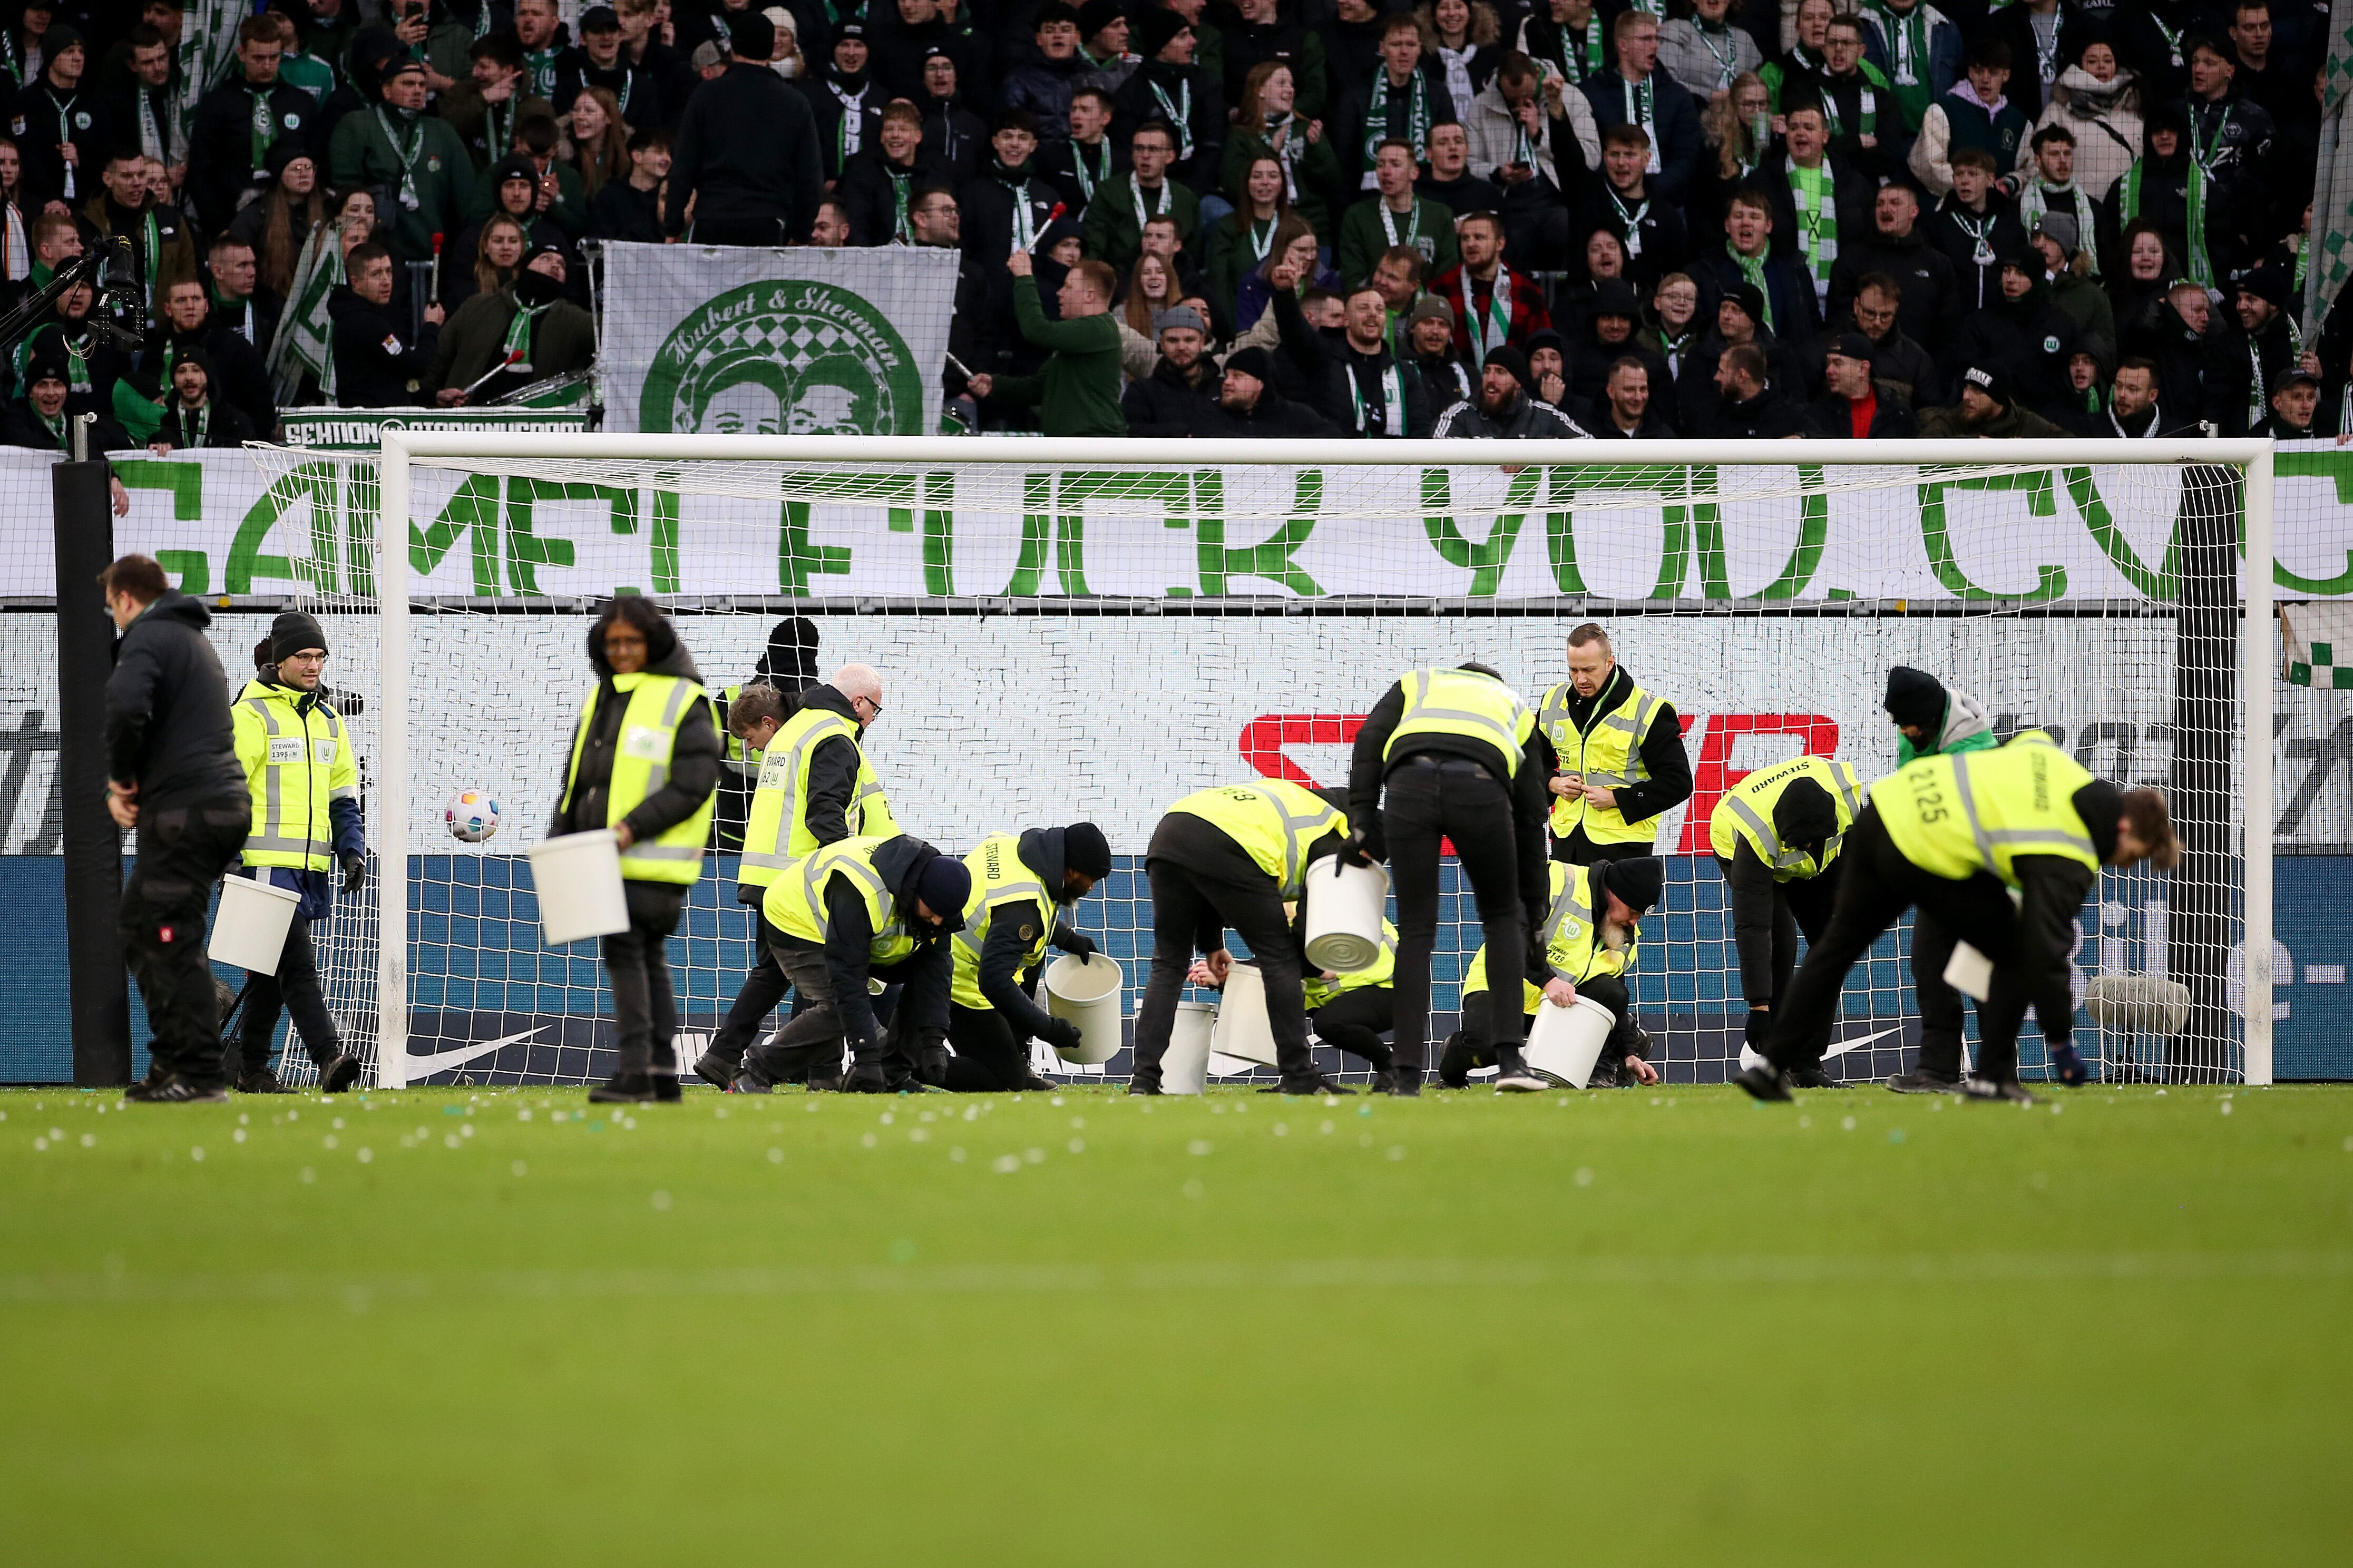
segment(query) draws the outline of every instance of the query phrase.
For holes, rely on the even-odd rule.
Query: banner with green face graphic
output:
[[[772,249],[612,243],[607,245],[601,365],[609,429],[649,433],[909,435],[936,431],[960,253],[940,248]]]

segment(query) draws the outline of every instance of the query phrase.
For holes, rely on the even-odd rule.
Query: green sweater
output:
[[[458,132],[445,121],[426,113],[415,123],[420,140],[409,143],[407,128],[400,126],[392,110],[378,104],[343,115],[330,138],[329,179],[338,190],[367,185],[387,193],[378,200],[378,226],[396,256],[410,261],[431,258],[433,234],[438,232],[453,239],[464,224],[474,195],[473,162]],[[396,199],[403,174],[403,160],[385,132],[387,123],[417,152],[410,173],[419,205],[411,210]]]
[[[1384,201],[1377,195],[1348,207],[1342,219],[1336,248],[1338,269],[1345,285],[1353,287],[1369,279],[1377,261],[1391,243],[1381,219]],[[1451,210],[1441,204],[1417,195],[1413,212],[1400,221],[1391,215],[1400,243],[1410,243],[1422,252],[1426,264],[1425,283],[1454,265],[1459,258]]]
[[[1127,277],[1142,249],[1142,225],[1137,216],[1137,190],[1129,184],[1131,174],[1119,174],[1099,187],[1086,212],[1083,234],[1086,255],[1108,263],[1124,280]],[[1194,248],[1200,217],[1198,196],[1188,187],[1171,178],[1164,180],[1163,195],[1146,195],[1145,205],[1153,209],[1153,216],[1175,216],[1181,242],[1188,250]]]
[[[1035,276],[1015,279],[1013,296],[1016,321],[1026,341],[1052,352],[1038,375],[996,377],[993,398],[1013,405],[1039,407],[1041,432],[1050,437],[1124,437],[1129,431],[1122,408],[1122,344],[1114,317],[1108,313],[1050,322],[1043,314]]]

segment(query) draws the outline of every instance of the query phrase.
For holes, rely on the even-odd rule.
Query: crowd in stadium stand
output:
[[[2337,433],[2353,430],[2353,337],[2302,321],[2327,37],[2326,1],[1667,0],[1442,0],[1387,11],[1359,0],[279,0],[243,24],[221,77],[184,117],[179,0],[18,0],[0,37],[0,254],[11,303],[111,235],[129,237],[153,312],[143,348],[67,348],[93,291],[76,288],[11,354],[1,441],[58,448],[68,416],[93,411],[131,445],[227,446],[275,430],[283,407],[480,405],[533,380],[586,371],[593,352],[586,241],[955,247],[962,253],[947,383],[951,415],[974,429],[1071,435],[1707,437]]]

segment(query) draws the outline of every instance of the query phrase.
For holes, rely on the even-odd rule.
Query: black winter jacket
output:
[[[649,841],[692,816],[717,787],[724,748],[709,702],[690,703],[681,719],[673,744],[668,779],[622,818],[638,842]],[[585,721],[589,734],[581,752],[578,776],[561,782],[550,837],[607,826],[612,766],[628,702],[616,688],[602,643],[592,628],[587,655],[599,680],[594,703]],[[690,651],[672,635],[669,647],[649,647],[646,673],[702,680]],[[563,756],[568,771],[573,747],[569,738]]]
[[[1528,911],[1541,910],[1549,905],[1545,824],[1549,804],[1547,783],[1557,766],[1553,750],[1541,727],[1532,730],[1518,759],[1506,759],[1493,743],[1468,735],[1432,733],[1413,736],[1390,757],[1390,741],[1405,712],[1402,682],[1396,682],[1382,695],[1366,716],[1353,745],[1348,787],[1348,816],[1352,832],[1362,831],[1369,855],[1386,860],[1388,851],[1379,811],[1383,788],[1394,768],[1422,753],[1461,758],[1478,763],[1510,795],[1522,900]]]
[[[765,66],[735,62],[695,90],[680,122],[664,225],[672,235],[685,231],[687,200],[696,195],[696,219],[715,226],[782,224],[786,243],[807,242],[824,185],[817,128],[808,100]]]
[[[894,913],[902,918],[916,943],[914,952],[884,968],[889,977],[906,985],[893,1019],[895,1027],[924,1047],[935,1047],[946,1039],[952,956],[947,939],[963,926],[962,910],[947,911],[947,923],[937,927],[917,918],[917,889],[923,871],[941,852],[929,844],[903,834],[876,847],[872,862],[891,889]],[[882,1030],[872,1010],[868,981],[876,972],[871,951],[875,932],[861,895],[847,877],[835,876],[825,886],[829,933],[822,947],[841,1024],[853,1049],[879,1041]],[[805,951],[816,945],[786,935],[783,942]]]
[[[1563,411],[1519,392],[1506,408],[1491,416],[1473,398],[1457,402],[1439,415],[1432,436],[1448,438],[1509,438],[1515,439],[1589,438],[1589,434]]]
[[[332,355],[341,407],[397,407],[430,402],[430,394],[422,391],[428,379],[438,329],[428,323],[416,343],[405,342],[389,310],[366,300],[347,286],[337,287],[329,298]]]
[[[108,778],[139,786],[138,804],[146,821],[158,811],[226,799],[243,800],[248,793],[245,774],[235,755],[228,683],[222,664],[204,633],[211,616],[199,601],[176,590],[164,593],[131,624],[114,647],[114,668],[106,688]]]
[[[1165,359],[1158,363],[1149,378],[1131,384],[1123,395],[1122,406],[1132,435],[1139,437],[1184,437],[1217,421],[1220,379],[1216,365],[1205,358],[1196,363],[1198,385]]]

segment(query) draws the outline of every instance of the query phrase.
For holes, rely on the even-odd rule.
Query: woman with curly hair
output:
[[[1494,73],[1501,53],[1502,26],[1495,8],[1485,0],[1426,0],[1414,12],[1425,53],[1439,62],[1453,102],[1464,110]]]

